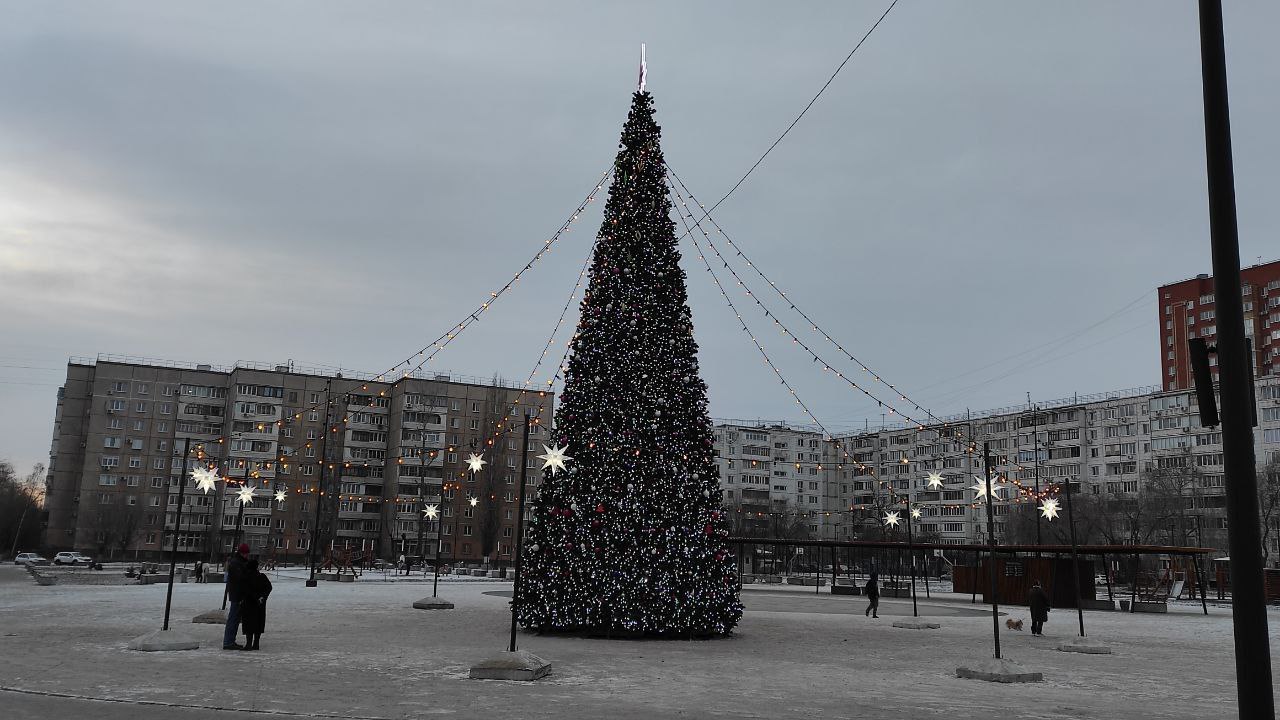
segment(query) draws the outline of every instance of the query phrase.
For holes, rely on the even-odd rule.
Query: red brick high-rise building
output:
[[[1213,277],[1203,273],[1194,278],[1162,286],[1158,290],[1161,336],[1162,384],[1166,390],[1193,388],[1188,351],[1188,339],[1204,336],[1212,346],[1217,336],[1217,327]],[[1253,370],[1256,377],[1280,373],[1280,260],[1244,268],[1241,272],[1242,295],[1246,334],[1253,343]],[[1216,357],[1210,355],[1212,376],[1217,380]]]

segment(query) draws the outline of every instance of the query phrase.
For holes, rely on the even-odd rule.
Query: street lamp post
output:
[[[190,438],[186,437],[184,441],[182,468],[179,483],[179,493],[173,534],[169,573],[163,625],[162,630],[169,631],[171,604],[176,566],[176,557],[181,523],[190,448]]]
[[[329,433],[331,396],[331,380],[326,380],[324,425],[320,451],[320,471],[316,487],[315,499],[316,503],[315,523],[310,551],[310,576],[306,583],[306,587],[317,587],[316,569],[317,565],[317,549],[322,537],[320,532],[321,508],[324,491],[327,463],[327,440]]]
[[[995,535],[992,502],[993,489],[992,474],[992,462],[990,452],[989,441],[983,441],[983,458],[986,494],[986,520],[990,587],[991,597],[994,646],[994,657],[999,660],[1001,656],[999,626],[999,608],[998,598],[995,550]]]
[[[516,652],[517,610],[520,597],[521,574],[522,562],[521,552],[523,535],[523,522],[528,463],[530,427],[534,420],[530,413],[526,412],[522,436],[523,442],[521,459],[521,471],[517,503],[517,515],[515,555],[515,572],[511,611],[509,652]]]

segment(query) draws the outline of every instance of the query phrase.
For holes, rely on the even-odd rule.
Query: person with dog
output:
[[[1047,621],[1050,608],[1050,600],[1039,580],[1035,580],[1032,587],[1028,593],[1028,600],[1032,623],[1031,633],[1038,636],[1043,634],[1043,625]]]
[[[864,614],[873,618],[878,618],[879,591],[878,584],[878,571],[872,570],[865,587],[865,593],[869,600],[869,604]]]

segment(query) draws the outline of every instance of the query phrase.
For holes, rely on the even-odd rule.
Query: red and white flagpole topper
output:
[[[638,92],[645,92],[646,84],[647,69],[645,45],[643,42],[641,45],[641,59],[638,84]]]

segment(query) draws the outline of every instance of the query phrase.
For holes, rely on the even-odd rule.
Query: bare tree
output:
[[[40,509],[42,497],[44,466],[38,463],[24,480],[18,478],[11,464],[0,460],[0,538],[5,542],[0,553],[19,552],[28,548],[33,549],[40,544],[41,526]]]
[[[1264,565],[1270,561],[1270,549],[1280,531],[1280,458],[1275,458],[1259,471],[1257,479],[1259,494],[1262,529],[1262,550]]]

